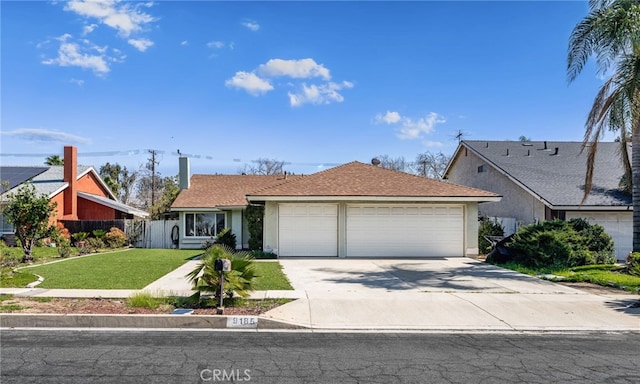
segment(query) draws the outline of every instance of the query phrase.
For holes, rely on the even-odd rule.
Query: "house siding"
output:
[[[545,205],[539,200],[498,171],[492,166],[469,150],[462,148],[449,169],[447,179],[454,183],[490,191],[502,195],[502,200],[498,203],[488,203],[482,204],[478,207],[480,216],[497,217],[506,217],[515,218],[520,224],[529,224],[545,219]],[[484,166],[485,172],[478,172],[479,166]]]
[[[78,197],[78,220],[107,220],[118,219],[116,210],[112,208],[84,199]]]
[[[91,173],[88,173],[80,178],[77,183],[78,191],[84,192],[103,197],[109,198],[110,196],[106,190],[102,186],[95,176]]]

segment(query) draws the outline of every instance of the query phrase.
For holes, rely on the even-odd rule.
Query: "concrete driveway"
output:
[[[639,299],[638,295],[596,295],[493,266],[466,257],[435,259],[330,259],[326,258],[284,259],[279,260],[300,298],[268,312],[263,317],[319,329],[399,330],[528,331],[640,331],[640,309],[631,307],[632,303]]]
[[[574,289],[467,258],[414,259],[340,259],[330,258],[308,259],[279,259],[295,290],[319,292],[339,291],[344,292],[440,292],[480,292],[503,293],[577,293]]]

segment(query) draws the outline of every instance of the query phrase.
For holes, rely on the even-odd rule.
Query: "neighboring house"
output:
[[[632,249],[632,197],[620,191],[619,182],[624,173],[619,154],[620,142],[602,142],[598,144],[592,192],[582,203],[588,150],[582,151],[582,142],[552,142],[540,141],[532,142],[510,141],[461,141],[445,172],[445,179],[455,183],[492,191],[504,196],[499,203],[483,206],[480,214],[489,217],[497,217],[520,224],[529,224],[545,220],[558,219],[567,220],[580,217],[603,226],[615,242],[617,259],[623,260]],[[509,233],[516,231],[514,226],[505,230]]]
[[[264,205],[263,238],[264,249],[282,256],[369,257],[440,257],[474,255],[478,254],[478,203],[500,201],[500,196],[495,193],[389,170],[357,162],[353,162],[307,176],[195,175],[185,184],[171,210],[180,212],[180,248],[196,247],[225,227],[230,227],[243,247],[247,247],[248,237],[242,213],[249,203]],[[180,180],[188,180],[188,160],[181,157]]]
[[[38,195],[44,194],[57,204],[52,223],[62,220],[106,220],[140,218],[146,218],[149,213],[118,202],[116,198],[92,166],[77,166],[77,149],[68,145],[64,149],[64,166],[0,166],[0,180],[4,184],[0,189],[0,201],[5,201],[10,194],[17,192],[26,182],[31,182],[34,186]],[[13,226],[5,220],[0,213],[1,235],[14,232]]]

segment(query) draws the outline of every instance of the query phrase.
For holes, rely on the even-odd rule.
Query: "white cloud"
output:
[[[47,65],[74,66],[80,67],[86,69],[91,69],[96,75],[103,75],[111,71],[107,62],[108,59],[104,53],[103,48],[94,45],[80,44],[68,41],[73,36],[66,34],[57,39],[61,42],[58,50],[58,54],[56,58],[43,60],[42,63]]]
[[[328,104],[332,102],[340,102],[344,101],[344,97],[338,92],[344,88],[352,88],[353,84],[346,81],[340,84],[330,82],[325,84],[308,86],[303,83],[301,92],[296,93],[290,92],[288,93],[290,101],[290,106],[297,107],[307,103],[312,104]]]
[[[422,144],[427,147],[434,148],[438,148],[443,147],[443,143],[442,142],[432,141],[423,141]]]
[[[89,25],[85,25],[83,28],[83,32],[82,34],[83,36],[88,34],[92,32],[99,26],[96,24],[91,24]]]
[[[121,36],[127,37],[134,33],[141,31],[144,25],[155,21],[155,18],[141,10],[142,7],[150,7],[153,3],[135,3],[127,2],[123,3],[118,0],[70,0],[66,5],[65,10],[70,11],[82,16],[93,18],[110,27],[117,30]]]
[[[287,76],[293,78],[305,78],[320,77],[326,80],[331,80],[330,71],[321,64],[317,64],[312,58],[305,58],[307,59],[295,60],[271,59],[265,64],[260,65],[257,70],[259,74],[269,77]]]
[[[430,112],[427,116],[416,120],[405,116],[400,115],[400,113],[393,111],[388,111],[384,114],[380,114],[376,115],[374,121],[379,124],[383,123],[397,126],[397,137],[404,139],[421,139],[425,135],[431,132],[437,124],[445,123],[446,119],[442,116],[434,112]],[[430,146],[431,144],[436,145],[436,142],[430,142],[424,141],[425,145]]]
[[[401,117],[399,113],[394,111],[387,111],[384,115],[380,114],[376,115],[375,119],[377,123],[395,124],[401,120]]]
[[[74,135],[63,132],[49,130],[36,128],[23,128],[10,131],[2,131],[0,134],[8,136],[16,137],[20,139],[31,141],[53,142],[72,143],[82,143],[80,144],[90,143],[90,139],[83,137]]]
[[[139,38],[141,39],[130,39],[129,38],[128,43],[133,46],[141,52],[145,51],[150,47],[154,45],[154,43],[148,39],[144,38]]]
[[[188,41],[185,40],[181,42],[180,45],[183,46],[187,46],[189,45]]]
[[[437,124],[445,123],[447,119],[434,112],[430,112],[426,117],[415,120],[415,121],[409,118],[403,118],[401,122],[401,126],[398,130],[397,135],[400,139],[418,139],[423,138],[424,135],[431,132]]]
[[[343,89],[353,88],[354,84],[348,81],[336,82],[327,81],[331,78],[329,69],[310,58],[297,60],[272,59],[263,64],[259,65],[256,69],[250,72],[240,71],[232,78],[226,81],[227,87],[234,87],[243,89],[254,96],[263,94],[274,89],[271,79],[281,77],[287,77],[295,80],[300,79],[305,79],[309,81],[318,81],[314,84],[312,83],[287,82],[286,85],[296,89],[288,92],[289,101],[291,106],[296,107],[306,104],[327,104],[345,101],[341,93]]]
[[[256,22],[252,21],[247,21],[242,23],[243,26],[252,31],[257,31],[260,29],[260,25]]]
[[[84,80],[72,78],[70,81],[73,84],[75,84],[79,86],[83,86],[85,82]]]
[[[211,41],[207,43],[207,47],[210,48],[214,48],[219,49],[223,48],[225,44],[223,42],[219,41]]]
[[[256,96],[265,93],[274,89],[274,88],[268,80],[258,77],[255,73],[251,72],[246,72],[240,71],[236,72],[235,76],[225,82],[226,87],[242,89],[252,95]]]

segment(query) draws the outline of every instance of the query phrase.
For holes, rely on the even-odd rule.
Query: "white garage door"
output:
[[[464,239],[464,212],[462,206],[440,206],[376,205],[348,205],[347,210],[347,231],[346,240],[348,257],[362,257],[375,256],[388,257],[392,256],[403,257],[432,257],[463,256]]]
[[[337,214],[338,210],[336,204],[279,204],[279,256],[337,256]]]
[[[566,220],[580,217],[586,219],[592,224],[600,224],[612,238],[615,244],[616,256],[617,260],[625,260],[629,252],[632,252],[632,239],[633,235],[632,218],[632,212],[566,212]]]

